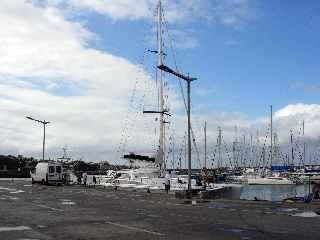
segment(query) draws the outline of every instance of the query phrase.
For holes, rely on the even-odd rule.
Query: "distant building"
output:
[[[20,155],[17,157],[9,155],[8,156],[0,155],[0,176],[1,178],[22,177],[27,178],[25,177],[30,177],[30,170],[32,170],[35,166],[37,162],[35,159],[31,158],[26,158]]]

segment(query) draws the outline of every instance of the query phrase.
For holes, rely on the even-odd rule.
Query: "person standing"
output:
[[[87,172],[83,173],[83,183],[86,188],[87,184],[87,173],[85,173]]]
[[[93,177],[93,182],[95,188],[96,183],[97,183],[95,174]]]
[[[170,175],[170,171],[166,173],[165,178],[165,184],[164,182],[165,186],[165,190],[168,195],[170,188],[170,182],[171,176]]]

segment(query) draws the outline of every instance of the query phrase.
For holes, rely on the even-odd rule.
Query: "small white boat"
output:
[[[258,176],[256,177],[252,177],[247,179],[247,184],[250,185],[294,185],[295,183],[291,180],[285,177],[277,177],[273,176],[267,177],[262,177]]]

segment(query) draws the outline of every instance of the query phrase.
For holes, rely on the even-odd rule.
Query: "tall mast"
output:
[[[272,105],[270,105],[270,142],[271,140],[270,145],[270,166],[272,166],[273,160],[273,112]]]
[[[239,155],[237,144],[238,140],[238,129],[236,125],[235,128],[235,139],[234,143],[233,152],[234,163],[237,168],[239,167],[238,157]]]
[[[185,149],[184,153],[185,157],[184,156],[185,160],[185,164],[184,165],[186,170],[188,168],[187,163],[187,150],[188,152],[187,145],[187,133],[185,133],[184,140],[184,151]]]
[[[219,131],[218,136],[218,170],[221,166],[221,144],[222,140],[221,127],[218,127],[218,133]]]
[[[294,166],[294,155],[293,140],[293,132],[294,131],[290,130],[290,136],[291,150],[291,158],[292,166]]]
[[[175,169],[175,134],[173,130],[172,137],[172,160],[173,164],[171,165],[173,165],[173,169]]]
[[[187,103],[188,129],[188,191],[192,190],[191,189],[191,82],[197,79],[198,78],[192,78],[188,75],[189,76],[186,76],[172,69],[167,66],[163,65],[162,41],[161,22],[161,0],[159,0],[158,13],[158,46],[159,62],[158,69],[162,70],[177,77],[186,81],[187,83],[187,93],[188,99]],[[160,74],[160,97],[161,95],[160,104],[160,109],[162,113],[161,119],[162,118],[163,119],[164,108],[163,99],[163,84],[162,80],[163,76],[161,75],[163,74],[160,70],[159,76]],[[162,130],[163,126],[160,125],[160,129],[163,136],[163,132]],[[159,124],[162,124],[162,120],[161,123]],[[160,146],[162,146],[161,143]],[[163,142],[163,137],[162,140]]]
[[[249,166],[247,167],[252,167],[253,165],[252,161],[253,163],[253,135],[254,134],[250,133],[250,159]]]
[[[163,72],[162,70],[158,68],[158,73],[157,75],[159,79],[160,88],[159,91],[160,104],[159,108],[160,116],[160,123],[159,150],[159,154],[160,162],[163,168],[165,168],[165,164],[164,153],[165,153],[164,144],[165,135],[164,130],[164,107],[163,86]],[[162,26],[162,5],[161,0],[159,0],[158,5],[157,34],[157,38],[158,48],[157,53],[158,51],[158,66],[163,65],[163,57]]]
[[[303,119],[303,127],[302,125],[303,131],[303,164],[305,164],[305,156],[306,150],[305,135],[305,123]]]
[[[204,138],[205,136],[204,142],[205,146],[204,144],[204,151],[205,151],[204,156],[205,160],[204,158],[205,162],[204,160],[204,166],[206,169],[207,165],[207,136],[206,132],[207,128],[207,123],[205,120],[204,133]]]

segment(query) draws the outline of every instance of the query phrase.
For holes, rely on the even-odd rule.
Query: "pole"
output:
[[[218,169],[221,167],[221,137],[222,139],[221,131],[221,127],[218,127],[218,134],[219,132],[218,137],[218,167],[217,165]]]
[[[172,150],[173,164],[173,169],[175,169],[175,142],[174,133],[173,131],[172,140]]]
[[[306,150],[305,135],[304,137],[305,133],[305,123],[303,119],[303,165],[305,165],[305,154]]]
[[[184,150],[185,156],[184,160],[185,158],[185,164],[184,165],[186,170],[187,168],[187,133],[185,133],[184,140],[184,148],[185,152]]]
[[[44,155],[45,149],[45,144],[46,128],[46,124],[49,124],[50,122],[43,120],[45,121],[43,121],[36,119],[33,118],[29,116],[26,116],[27,119],[43,124],[43,131],[44,129],[43,136],[43,142],[42,157],[43,162],[45,157],[44,158],[45,153]]]
[[[250,156],[249,167],[252,167],[253,166],[253,162],[252,164],[253,160],[253,136],[251,132],[250,134]]]
[[[162,154],[163,158],[163,169],[167,169],[167,160],[169,159],[166,159],[165,146],[165,142],[163,138],[162,143],[162,150],[163,156]],[[166,131],[165,126],[163,123],[163,136],[165,136],[165,129]]]
[[[290,143],[291,141],[291,156],[292,166],[294,166],[294,156],[293,141],[293,133],[291,129]]]
[[[205,144],[204,147],[205,154],[204,159],[205,157],[204,166],[206,169],[207,165],[207,137],[206,133],[207,127],[207,123],[205,120],[204,135],[205,138],[204,141],[205,139],[204,144]]]
[[[192,78],[188,76],[184,76],[184,75],[180,73],[175,71],[168,67],[164,65],[159,65],[158,68],[167,72],[180,78],[184,79],[187,83],[188,102],[187,106],[188,124],[188,191],[192,190],[191,189],[191,118],[190,120],[191,114],[191,98],[190,94],[191,90],[191,82],[197,79],[198,78]]]
[[[43,139],[43,149],[42,158],[44,162],[45,158],[44,160],[45,145],[45,137],[46,131],[45,133],[46,128],[46,124],[44,122],[43,125],[44,132]]]
[[[161,165],[165,168],[165,159],[164,152],[165,154],[164,143],[165,136],[164,129],[164,113],[163,115],[164,109],[163,86],[163,71],[160,69],[158,69],[158,73],[160,86],[160,126],[159,125],[160,129],[159,143],[160,147],[159,148]],[[162,65],[163,63],[163,57],[162,36],[162,7],[161,0],[159,0],[158,5],[158,24],[157,28],[158,52],[158,66]]]
[[[191,99],[190,95],[191,89],[191,80],[189,80],[187,81],[187,85],[188,103],[188,191],[191,191],[191,118]]]
[[[270,167],[272,166],[273,160],[273,114],[272,105],[270,105],[270,131],[271,132],[270,137],[271,144],[270,153]]]

